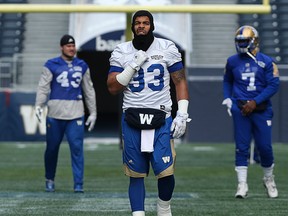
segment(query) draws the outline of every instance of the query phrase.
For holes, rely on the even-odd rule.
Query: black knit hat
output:
[[[60,41],[60,46],[62,46],[68,44],[75,44],[75,39],[70,35],[66,34],[64,35],[63,35]]]

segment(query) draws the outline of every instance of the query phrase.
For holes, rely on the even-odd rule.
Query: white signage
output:
[[[124,33],[127,27],[129,30],[132,26],[126,26],[126,13],[73,13],[70,17],[70,33],[75,37],[77,49],[87,49],[101,51],[112,51],[118,43],[125,41],[125,37]],[[186,56],[185,61],[188,66],[189,64],[189,57],[192,51],[192,35],[191,14],[187,13],[153,13],[155,29],[154,33],[158,36],[171,40],[177,44],[181,49],[185,51]],[[140,0],[73,0],[72,4],[88,4],[111,5],[156,5],[189,4],[190,0]]]

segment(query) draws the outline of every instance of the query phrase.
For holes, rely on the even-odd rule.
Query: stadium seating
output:
[[[23,45],[25,26],[25,14],[23,13],[0,13],[0,58],[2,57],[6,57],[13,56],[14,53],[18,53],[22,51]],[[0,4],[3,3],[27,3],[27,0],[5,0],[0,0]]]
[[[260,44],[260,48],[262,52],[267,54],[274,58],[278,64],[288,64],[288,55],[287,51],[288,45],[288,13],[287,15],[288,7],[288,0],[271,0],[270,2],[272,9],[271,14],[247,14],[239,15],[239,21],[238,19],[239,26],[246,25],[250,25],[255,27],[259,31],[261,43]],[[263,0],[253,0],[255,1],[247,0],[238,0],[238,4],[249,4],[253,3],[253,4],[257,3],[261,4]]]

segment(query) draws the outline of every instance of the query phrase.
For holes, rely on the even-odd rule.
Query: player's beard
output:
[[[134,39],[132,41],[134,47],[139,50],[147,51],[150,46],[153,42],[154,41],[154,37],[153,32],[149,30],[148,34],[146,35],[138,35],[134,34]]]
[[[62,55],[65,59],[70,61],[71,60],[74,58],[74,53],[70,55],[71,54],[66,54],[66,53],[62,51]]]

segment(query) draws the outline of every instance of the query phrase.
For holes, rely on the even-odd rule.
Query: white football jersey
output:
[[[151,108],[164,110],[170,113],[172,105],[172,102],[170,94],[170,74],[167,68],[182,60],[181,55],[173,42],[165,39],[154,38],[154,41],[146,52],[149,58],[133,76],[124,92],[123,105],[123,111],[130,107],[139,108]],[[126,68],[131,60],[132,60],[134,55],[138,50],[134,48],[133,43],[130,41],[118,45],[112,53],[110,60],[110,66],[114,66],[122,68]]]

